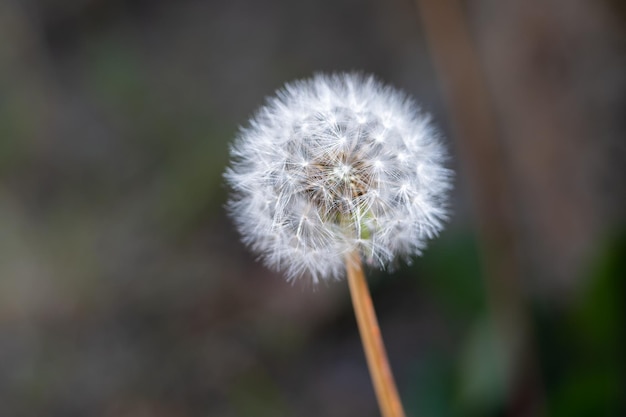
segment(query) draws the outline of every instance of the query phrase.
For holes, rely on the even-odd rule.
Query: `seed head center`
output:
[[[351,170],[352,172],[352,168],[349,164],[341,163],[336,167],[333,169],[334,173],[340,180],[345,182],[349,181]]]
[[[371,185],[371,170],[358,154],[351,154],[342,153],[331,155],[326,155],[312,162],[306,166],[306,184],[305,193],[310,202],[318,208],[321,216],[333,222],[353,216],[359,208],[359,198],[367,193]]]

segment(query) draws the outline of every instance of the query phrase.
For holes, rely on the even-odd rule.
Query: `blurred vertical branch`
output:
[[[475,42],[479,45],[492,98],[497,107],[502,136],[508,148],[510,169],[514,176],[520,210],[518,219],[524,226],[520,231],[522,253],[530,284],[544,300],[550,296],[550,303],[561,308],[574,301],[586,284],[584,271],[589,268],[596,247],[604,240],[604,235],[621,216],[620,202],[624,187],[616,174],[623,173],[623,140],[623,103],[625,80],[622,59],[618,58],[623,48],[620,44],[614,13],[600,2],[552,0],[515,0],[507,3],[479,2],[472,4]]]
[[[507,172],[504,151],[498,137],[498,129],[479,62],[471,41],[461,6],[457,0],[416,0],[418,11],[421,16],[426,37],[434,63],[444,91],[444,95],[456,133],[459,158],[472,194],[476,220],[479,228],[489,301],[498,332],[498,338],[504,352],[508,391],[507,414],[514,416],[536,416],[545,414],[544,398],[539,369],[532,341],[532,331],[521,289],[521,273],[517,256],[518,252],[511,182]]]

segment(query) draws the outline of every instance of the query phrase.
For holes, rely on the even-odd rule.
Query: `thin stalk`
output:
[[[404,412],[388,360],[371,297],[363,271],[360,257],[358,253],[351,253],[346,256],[346,267],[349,286],[354,309],[370,373],[382,416],[387,417],[405,417]]]

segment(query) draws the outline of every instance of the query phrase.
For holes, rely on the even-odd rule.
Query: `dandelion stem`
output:
[[[405,416],[388,360],[371,297],[361,264],[359,253],[351,253],[346,256],[346,267],[349,286],[354,309],[364,349],[369,369],[381,412],[383,417],[401,417]]]

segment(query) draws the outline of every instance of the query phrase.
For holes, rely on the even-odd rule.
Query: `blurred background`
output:
[[[320,71],[362,70],[410,93],[430,112],[446,136],[452,157],[448,164],[457,172],[450,225],[419,259],[393,273],[369,271],[370,284],[398,386],[409,416],[626,416],[625,354],[626,196],[626,8],[621,0],[511,0],[506,2],[443,0],[328,0],[311,2],[234,0],[0,0],[0,416],[243,417],[379,416],[345,281],[311,287],[303,283],[287,284],[280,274],[265,269],[242,245],[223,209],[228,193],[221,176],[228,159],[228,145],[239,127],[282,83]]]

